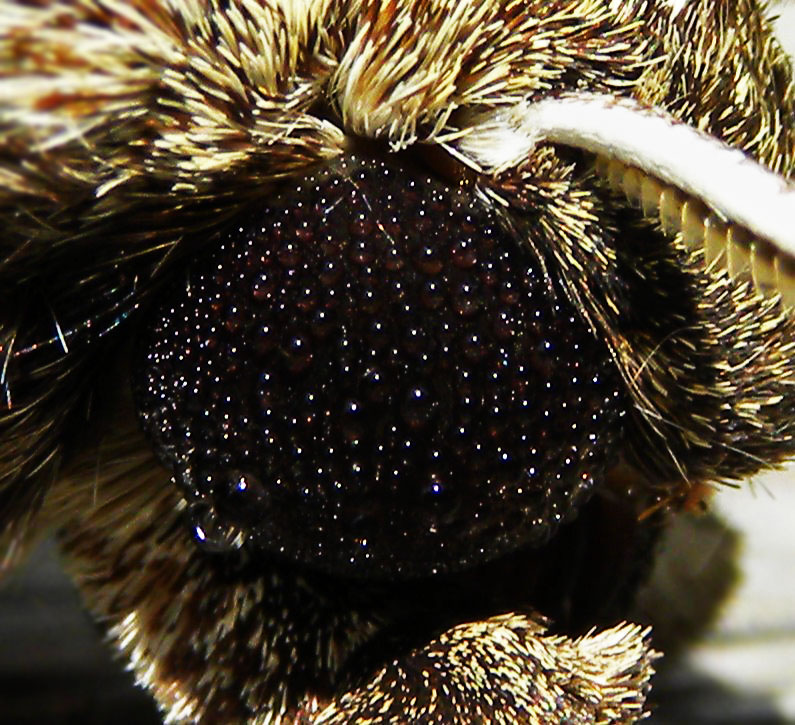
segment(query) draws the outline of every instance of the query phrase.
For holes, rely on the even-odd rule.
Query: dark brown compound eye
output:
[[[592,491],[615,456],[626,400],[606,349],[590,333],[555,282],[545,276],[535,254],[516,239],[489,204],[469,189],[453,188],[392,161],[348,156],[307,177],[288,191],[269,197],[244,223],[227,234],[217,249],[192,263],[186,283],[165,294],[144,326],[137,363],[136,396],[144,427],[187,499],[195,538],[217,548],[243,545],[337,573],[358,576],[420,576],[474,565],[524,545],[541,545]]]

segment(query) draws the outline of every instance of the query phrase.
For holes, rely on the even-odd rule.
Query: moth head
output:
[[[667,7],[581,3],[323,3],[133,5],[117,16],[93,5],[66,6],[57,20],[39,7],[19,7],[18,55],[28,64],[23,77],[7,77],[5,196],[3,359],[3,507],[10,519],[35,508],[60,469],[81,460],[82,421],[90,420],[99,438],[139,425],[133,413],[122,422],[109,413],[130,387],[149,439],[180,491],[194,537],[224,549],[253,545],[338,571],[420,575],[469,566],[526,545],[541,546],[621,464],[639,470],[642,507],[677,499],[695,483],[741,476],[790,453],[791,416],[780,391],[791,373],[782,351],[792,329],[780,296],[791,297],[793,240],[787,228],[793,139],[784,133],[753,148],[778,116],[741,105],[706,128],[719,142],[686,128],[733,102],[709,63],[700,71],[704,94],[688,105],[678,100],[675,83],[682,29]],[[689,143],[704,151],[704,163],[740,167],[727,195],[687,167]],[[711,262],[722,254],[731,272],[747,269],[752,283],[735,282]],[[739,212],[736,189],[746,185],[763,189]],[[752,148],[759,163],[738,159],[726,144]],[[107,366],[119,373],[122,384],[94,384]],[[773,47],[761,62],[784,69],[784,57]],[[648,150],[650,136],[663,139],[658,156]]]
[[[5,567],[39,531],[58,527],[83,589],[144,681],[174,717],[308,717],[327,703],[340,723],[391,701],[399,719],[481,715],[488,700],[500,711],[619,718],[641,716],[652,658],[644,630],[627,626],[575,640],[544,636],[541,616],[493,615],[534,606],[574,633],[610,619],[612,604],[631,592],[664,510],[687,505],[712,483],[744,477],[793,453],[791,181],[795,156],[791,70],[755,2],[479,2],[350,0],[136,2],[5,3],[0,38],[0,214],[5,225],[0,243],[0,509]],[[442,668],[453,656],[454,687]]]

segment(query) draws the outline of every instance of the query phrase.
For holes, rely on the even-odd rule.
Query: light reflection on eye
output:
[[[248,545],[267,553],[287,551],[290,558],[325,570],[359,577],[410,576],[469,567],[522,547],[539,545],[588,498],[615,459],[625,403],[608,352],[587,330],[557,289],[552,291],[538,273],[535,252],[519,244],[492,209],[465,188],[450,188],[428,175],[417,185],[400,180],[415,173],[391,160],[351,156],[308,176],[295,190],[273,197],[211,255],[190,264],[190,295],[168,294],[144,328],[136,398],[145,428],[190,505],[197,539],[219,550],[243,532]],[[172,381],[190,379],[191,396]]]

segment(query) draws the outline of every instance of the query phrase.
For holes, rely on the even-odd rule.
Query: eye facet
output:
[[[357,576],[416,576],[468,567],[522,546],[542,544],[600,482],[614,457],[626,403],[605,346],[595,340],[533,251],[520,243],[500,215],[469,188],[453,188],[396,162],[350,156],[306,177],[298,187],[270,198],[243,224],[226,235],[215,252],[194,261],[187,284],[167,294],[153,312],[140,344],[136,390],[139,412],[162,461],[170,467],[189,504],[196,538],[217,547],[246,544],[333,572]]]

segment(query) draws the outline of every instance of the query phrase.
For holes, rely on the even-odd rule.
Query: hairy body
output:
[[[733,279],[679,234],[609,189],[580,150],[535,141],[518,155],[474,151],[504,109],[568,93],[603,94],[655,108],[746,153],[782,178],[791,178],[795,163],[794,98],[789,61],[772,38],[761,8],[754,2],[618,3],[572,0],[553,3],[186,2],[2,4],[0,209],[3,219],[0,326],[5,407],[0,418],[0,499],[6,567],[13,565],[40,532],[56,528],[72,574],[91,608],[171,721],[239,722],[431,719],[546,722],[566,717],[601,723],[642,717],[653,655],[645,629],[617,622],[624,616],[658,530],[676,510],[697,504],[710,484],[744,477],[793,455],[793,321],[777,296],[765,297],[747,282]],[[197,547],[186,524],[188,503],[142,433],[130,392],[135,328],[161,292],[263,196],[278,195],[314,170],[363,150],[406,160],[496,209],[508,229],[529,248],[610,358],[630,402],[622,429],[621,461],[575,519],[547,542],[441,578],[375,581],[331,576],[240,545],[216,554]],[[786,254],[779,266],[782,295],[791,279]]]

